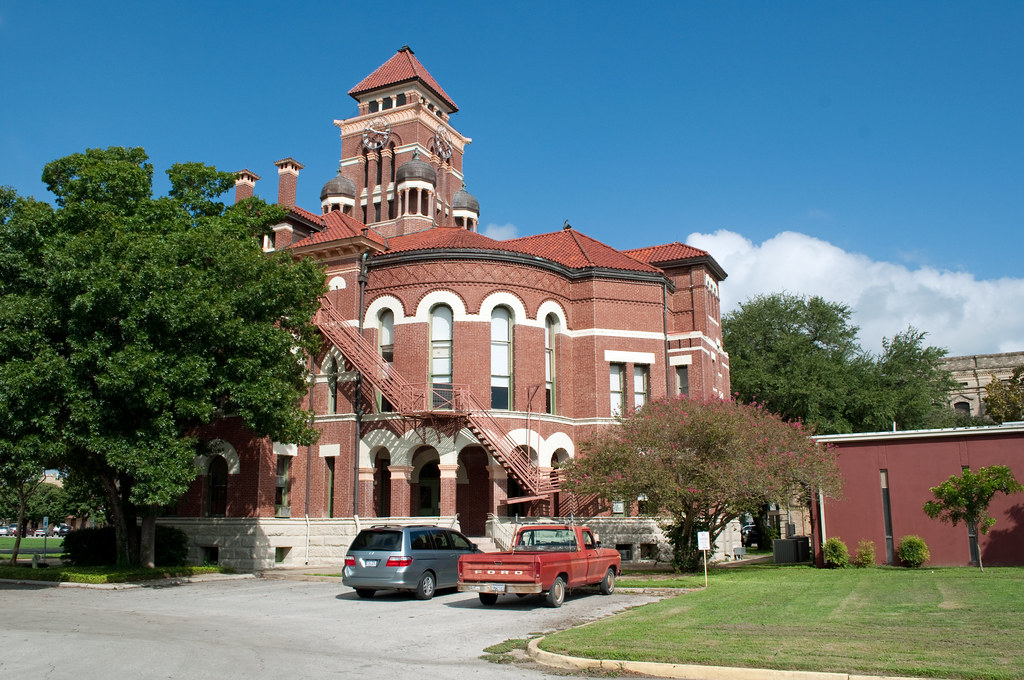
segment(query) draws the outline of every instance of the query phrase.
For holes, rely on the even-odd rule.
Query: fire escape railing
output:
[[[544,476],[532,465],[529,457],[495,418],[472,394],[468,388],[450,384],[417,386],[410,383],[345,319],[339,314],[331,302],[324,297],[321,307],[314,320],[321,331],[340,351],[355,370],[388,400],[399,414],[406,416],[428,412],[440,415],[450,412],[465,419],[468,428],[528,494],[539,496],[551,494],[559,490],[558,474]]]

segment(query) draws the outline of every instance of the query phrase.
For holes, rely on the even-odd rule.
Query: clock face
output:
[[[452,145],[450,136],[447,130],[443,125],[438,125],[434,138],[435,142],[435,147],[439,156],[446,160],[450,158],[452,154]]]
[[[381,117],[377,117],[370,121],[364,129],[363,134],[363,143],[366,148],[371,149],[378,149],[384,146],[387,142],[391,132],[390,125],[386,119]]]

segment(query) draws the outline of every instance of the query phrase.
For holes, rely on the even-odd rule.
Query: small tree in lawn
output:
[[[955,527],[961,520],[972,529],[975,535],[984,534],[994,525],[996,520],[988,515],[988,507],[995,493],[1013,494],[1020,492],[1024,488],[1014,477],[1009,467],[1000,465],[979,468],[977,473],[965,468],[960,476],[954,475],[938,486],[930,489],[936,498],[925,503],[924,510],[931,518],[951,523]],[[979,567],[983,570],[980,550],[978,551]]]
[[[731,520],[768,502],[787,502],[799,498],[808,503],[813,492],[821,491],[829,496],[838,493],[840,480],[833,450],[814,442],[800,423],[789,423],[757,406],[719,399],[698,400],[680,399],[655,400],[620,418],[620,423],[583,445],[583,454],[567,467],[567,486],[576,492],[596,494],[608,500],[633,500],[644,494],[651,512],[666,515],[668,534],[674,549],[674,563],[677,569],[694,569],[698,560],[696,532],[709,531],[713,543]]]

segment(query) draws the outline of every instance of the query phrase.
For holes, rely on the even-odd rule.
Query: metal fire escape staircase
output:
[[[404,417],[422,420],[428,418],[452,418],[462,421],[489,453],[521,487],[526,495],[507,499],[511,503],[545,499],[559,491],[559,479],[555,473],[549,476],[539,474],[540,470],[532,465],[529,457],[490,413],[465,386],[414,385],[410,383],[345,319],[341,316],[330,301],[323,297],[321,307],[314,320],[322,334],[333,343],[355,370],[388,400],[396,411]]]

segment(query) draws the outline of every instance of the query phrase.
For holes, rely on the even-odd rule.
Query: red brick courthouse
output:
[[[263,248],[316,259],[326,266],[329,291],[316,321],[324,337],[322,351],[310,361],[311,403],[321,440],[309,448],[256,439],[237,422],[223,422],[210,434],[220,453],[196,459],[201,472],[173,517],[163,520],[186,529],[194,540],[193,559],[261,569],[274,564],[339,563],[358,526],[391,522],[456,523],[470,536],[484,536],[505,516],[595,515],[598,508],[559,489],[558,467],[579,453],[579,443],[613,422],[614,414],[666,395],[724,396],[729,393],[728,357],[722,348],[718,287],[726,274],[708,253],[678,242],[619,252],[565,223],[548,232],[500,242],[478,233],[481,206],[468,191],[462,158],[471,140],[450,124],[458,106],[406,47],[349,91],[357,103],[357,115],[333,122],[340,132],[342,150],[338,174],[323,185],[320,205],[308,210],[294,204],[302,164],[291,158],[278,161],[278,203],[291,210]],[[260,176],[249,170],[238,172],[236,198],[252,196]],[[617,535],[615,543],[634,549],[650,539]]]

